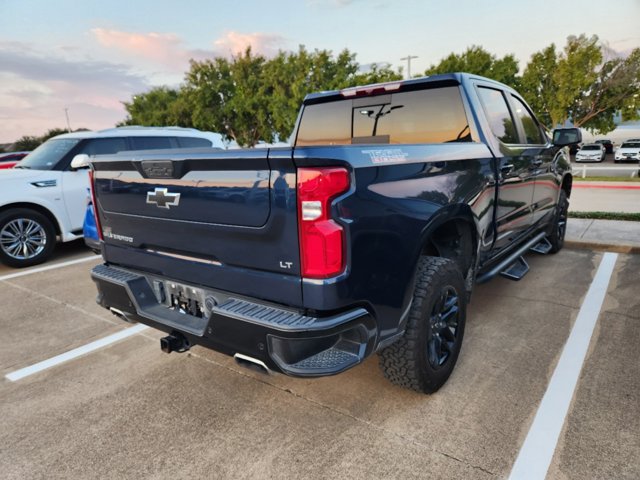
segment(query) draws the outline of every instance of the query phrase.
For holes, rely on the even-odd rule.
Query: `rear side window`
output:
[[[99,139],[92,139],[87,142],[82,149],[82,153],[89,155],[98,155],[113,154],[122,151],[128,150],[127,142],[125,138],[103,138]]]
[[[501,91],[489,88],[479,87],[478,92],[486,115],[493,133],[500,141],[509,144],[515,144],[520,143],[516,130],[514,122],[504,97]]]
[[[189,137],[177,137],[178,144],[182,148],[189,148],[208,147],[212,147],[212,141],[203,138]]]
[[[431,89],[341,100],[305,106],[301,120],[296,145],[332,145],[381,143],[387,144],[437,143],[472,141],[465,112],[458,87],[443,87]]]
[[[133,150],[145,150],[164,149],[168,149],[173,148],[171,138],[167,137],[158,136],[156,137],[130,137],[133,146]]]
[[[528,109],[520,99],[514,96],[512,96],[515,106],[515,113],[520,119],[522,123],[526,139],[526,144],[544,144],[546,142],[542,135],[541,131],[537,122]]]

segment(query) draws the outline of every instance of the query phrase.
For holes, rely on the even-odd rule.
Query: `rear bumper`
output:
[[[373,352],[377,338],[376,322],[366,309],[357,308],[329,315],[308,315],[295,309],[195,286],[206,298],[202,316],[181,313],[166,306],[157,284],[167,279],[106,265],[97,265],[92,271],[92,278],[98,289],[97,303],[130,322],[140,322],[169,333],[178,332],[186,337],[191,345],[200,345],[230,355],[240,354],[260,360],[270,369],[294,376],[311,377],[337,374],[358,364]]]

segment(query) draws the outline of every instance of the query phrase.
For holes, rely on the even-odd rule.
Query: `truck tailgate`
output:
[[[94,183],[98,213],[104,238],[104,254],[106,261],[168,276],[175,279],[294,305],[301,304],[301,296],[296,204],[296,180],[291,149],[281,149],[245,151],[175,152],[122,154],[94,161]]]

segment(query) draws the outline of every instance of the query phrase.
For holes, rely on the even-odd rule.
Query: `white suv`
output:
[[[155,128],[145,127],[120,127],[96,132],[88,131],[65,134],[49,139],[28,155],[12,169],[0,170],[0,262],[15,267],[25,267],[43,262],[50,256],[57,241],[65,242],[81,238],[86,205],[88,183],[88,165],[84,168],[72,168],[71,163],[76,156],[78,160],[89,155],[113,154],[121,151],[190,148],[225,148],[220,134],[176,127]],[[81,164],[77,160],[74,165]]]
[[[631,139],[622,143],[620,147],[616,150],[614,158],[615,163],[626,161],[632,161],[636,162],[640,161],[640,139]]]

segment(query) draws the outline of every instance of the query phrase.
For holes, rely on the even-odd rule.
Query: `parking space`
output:
[[[499,278],[477,288],[472,299],[462,354],[452,378],[437,394],[426,396],[392,386],[382,376],[375,357],[342,375],[319,379],[294,379],[279,375],[266,376],[243,369],[227,357],[196,346],[189,354],[162,354],[157,343],[162,334],[151,329],[105,348],[12,383],[4,374],[129,327],[94,304],[95,290],[87,272],[99,259],[0,282],[1,330],[7,346],[0,350],[0,434],[1,444],[0,467],[5,478],[131,477],[296,478],[320,477],[377,478],[507,478],[524,441],[603,255],[585,250],[564,250],[556,256],[528,256],[532,271],[519,283]],[[635,293],[640,256],[619,255],[581,376],[549,470],[549,478],[640,478],[639,363],[636,349],[640,339],[640,301]]]

